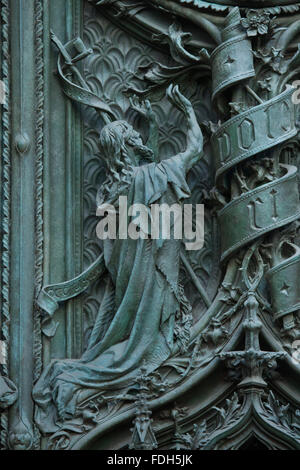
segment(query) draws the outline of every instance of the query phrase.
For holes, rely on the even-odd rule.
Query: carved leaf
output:
[[[236,420],[236,415],[239,410],[240,410],[241,406],[237,393],[234,393],[234,394],[231,399],[226,399],[226,406],[223,408],[213,407],[219,414],[219,418],[218,427],[228,426],[229,425]]]

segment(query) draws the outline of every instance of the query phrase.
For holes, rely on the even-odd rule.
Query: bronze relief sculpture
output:
[[[3,448],[92,449],[112,448],[213,450],[224,449],[299,449],[299,325],[300,294],[297,280],[300,267],[299,204],[299,126],[297,90],[300,67],[298,46],[300,31],[299,4],[254,2],[193,2],[157,0],[76,1],[66,7],[63,21],[53,20],[53,11],[36,0],[31,14],[36,24],[36,85],[35,147],[24,124],[15,138],[12,180],[30,194],[32,179],[27,169],[33,151],[35,175],[31,206],[22,204],[16,195],[11,204],[28,217],[16,219],[9,213],[10,137],[9,119],[17,119],[16,110],[11,114],[9,96],[3,106],[3,276],[2,335],[9,348],[9,360],[2,365],[0,400],[2,407],[2,444]],[[159,204],[179,207],[205,205],[204,245],[190,251],[184,238],[154,236],[142,217],[135,218],[134,237],[122,237],[121,217],[125,197],[127,206],[140,205],[152,218],[152,205]],[[17,288],[17,267],[23,270],[17,238],[9,236],[9,226],[27,218],[35,245],[28,285],[33,275],[35,290],[20,288],[31,307],[14,314]],[[17,21],[3,0],[3,69],[9,84],[10,76],[7,68],[8,20]],[[97,236],[104,227],[99,222],[100,209],[103,218],[111,211],[118,222],[114,239]],[[26,379],[20,370],[17,351],[23,351],[31,372]],[[28,333],[33,348],[24,345],[22,333]],[[132,223],[133,213],[126,214],[126,223]],[[28,103],[20,91],[19,102]],[[64,20],[68,26],[64,35]]]
[[[54,362],[46,369],[35,388],[33,397],[42,410],[53,401],[57,407],[59,419],[75,415],[76,389],[113,390],[120,390],[132,382],[140,365],[145,361],[148,373],[152,372],[168,358],[178,343],[185,349],[188,341],[192,319],[190,306],[179,281],[180,246],[182,240],[158,238],[154,240],[146,232],[145,237],[138,240],[115,238],[103,240],[102,271],[108,271],[109,277],[106,290],[87,347],[80,360]],[[100,193],[99,198],[114,204],[120,196],[127,196],[128,204],[142,204],[149,205],[156,202],[175,204],[190,196],[189,188],[186,181],[186,174],[202,155],[203,141],[202,134],[191,104],[180,92],[177,86],[168,87],[168,99],[185,114],[187,122],[187,144],[184,152],[157,163],[145,163],[139,166],[139,162],[144,158],[153,160],[154,151],[143,144],[140,135],[125,121],[115,121],[105,125],[100,134],[100,146],[103,157],[107,160],[108,176],[104,189]],[[102,327],[105,321],[108,329]]]

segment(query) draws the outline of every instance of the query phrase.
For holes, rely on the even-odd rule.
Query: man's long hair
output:
[[[102,197],[108,195],[112,184],[116,182],[122,189],[129,185],[133,169],[133,165],[128,152],[126,144],[127,140],[129,139],[133,129],[126,121],[115,121],[105,126],[100,133],[100,140],[99,144],[101,156],[105,161],[108,170],[106,179],[101,189]]]
[[[128,144],[134,130],[132,126],[125,121],[119,120],[108,124],[103,128],[100,134],[100,140],[99,144],[101,156],[105,161],[108,169],[107,177],[101,189],[98,193],[97,199],[104,199],[110,192],[112,186],[115,182],[119,192],[123,192],[129,186],[133,172],[134,164],[131,159],[128,150]],[[141,157],[150,162],[153,162],[153,151],[145,145],[141,144],[135,146],[133,150]]]

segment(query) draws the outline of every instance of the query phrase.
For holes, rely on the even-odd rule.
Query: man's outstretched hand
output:
[[[139,99],[136,95],[133,95],[133,96],[129,98],[130,104],[133,109],[142,115],[142,116],[150,121],[155,121],[155,114],[152,109],[151,104],[149,100],[141,101]]]
[[[178,86],[171,84],[166,91],[166,95],[170,102],[180,110],[184,113],[187,122],[186,143],[186,148],[185,152],[181,153],[181,160],[184,162],[186,170],[189,170],[203,155],[203,137],[201,129],[199,125],[192,105],[190,101],[180,93]]]
[[[189,116],[191,111],[193,110],[191,102],[185,97],[180,93],[178,85],[175,85],[175,87],[172,83],[167,89],[166,94],[167,97],[172,104],[177,107],[180,111],[184,112],[187,116]]]

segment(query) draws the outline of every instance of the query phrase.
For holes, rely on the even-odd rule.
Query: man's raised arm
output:
[[[187,133],[186,144],[187,142],[186,150],[178,155],[183,163],[187,172],[203,155],[203,137],[202,132],[199,125],[191,102],[180,93],[178,86],[170,85],[168,88],[166,93],[169,101],[185,114],[187,121],[188,128]]]

